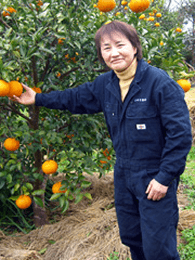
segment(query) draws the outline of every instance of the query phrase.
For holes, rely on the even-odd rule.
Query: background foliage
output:
[[[188,73],[188,68],[180,51],[185,47],[183,42],[185,34],[176,32],[176,27],[181,27],[177,13],[171,13],[163,8],[164,1],[153,1],[148,9],[144,12],[145,18],[140,20],[140,13],[134,13],[126,6],[121,5],[121,0],[116,0],[117,5],[115,9],[108,13],[101,13],[94,5],[96,1],[68,0],[64,1],[58,0],[33,1],[21,0],[2,0],[0,6],[0,78],[9,81],[17,79],[31,87],[36,86],[40,91],[47,93],[53,90],[62,90],[75,87],[87,81],[92,81],[101,73],[108,69],[98,62],[94,42],[94,36],[97,29],[106,22],[117,19],[133,24],[139,33],[143,48],[144,59],[153,65],[165,69],[170,76],[176,80],[180,78],[183,72]],[[32,106],[26,107],[12,102],[6,97],[1,97],[0,110],[0,139],[1,143],[0,154],[0,203],[5,206],[1,216],[2,223],[26,227],[31,220],[26,220],[29,216],[33,215],[35,226],[40,226],[48,222],[46,210],[50,210],[49,205],[49,200],[58,200],[63,213],[68,209],[70,199],[77,203],[85,196],[91,200],[90,194],[84,190],[91,185],[83,177],[83,171],[91,175],[95,171],[100,172],[100,176],[112,168],[115,158],[110,138],[106,128],[103,114],[91,115],[73,115],[67,111],[60,111]],[[41,171],[41,165],[47,159],[53,159],[57,161],[59,166],[58,171],[63,177],[62,185],[68,189],[65,194],[51,194],[52,181]],[[34,200],[33,207],[24,212],[19,211],[13,202],[21,194],[29,194]],[[20,142],[20,149],[14,152],[9,152],[4,149],[3,142],[8,137],[16,137]],[[10,209],[18,217],[17,221],[9,215]],[[13,13],[6,10],[10,7],[14,8]],[[161,13],[161,17],[156,17],[156,13]],[[149,17],[154,17],[154,21],[150,21]],[[104,152],[107,147],[109,154]],[[33,223],[28,227],[33,229]]]

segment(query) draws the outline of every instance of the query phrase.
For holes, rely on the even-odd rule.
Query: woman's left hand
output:
[[[146,193],[147,194],[149,195],[147,197],[149,200],[158,201],[166,196],[167,190],[168,190],[168,186],[165,186],[161,184],[154,179],[152,179],[147,188]]]

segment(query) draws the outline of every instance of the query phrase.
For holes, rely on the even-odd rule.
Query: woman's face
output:
[[[128,68],[131,64],[137,52],[137,48],[133,47],[131,43],[123,34],[116,32],[117,33],[113,33],[111,37],[108,35],[106,35],[102,38],[101,43],[101,53],[104,60],[107,66],[113,70],[118,71],[116,72],[121,72]]]

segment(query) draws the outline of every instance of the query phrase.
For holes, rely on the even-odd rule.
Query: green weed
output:
[[[114,253],[110,253],[109,259],[108,257],[107,260],[119,260],[119,253],[117,252],[112,252]],[[130,260],[130,258],[125,259],[128,260]]]

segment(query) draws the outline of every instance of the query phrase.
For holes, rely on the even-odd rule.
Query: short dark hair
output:
[[[97,50],[98,59],[99,59],[101,63],[105,63],[104,62],[101,52],[101,40],[104,35],[108,35],[111,37],[114,32],[118,32],[122,34],[130,41],[133,46],[133,47],[137,48],[137,53],[134,55],[137,56],[137,60],[141,60],[142,58],[142,49],[141,45],[136,29],[132,26],[124,22],[123,22],[116,20],[109,23],[105,24],[101,27],[98,30],[95,35],[95,42]]]

